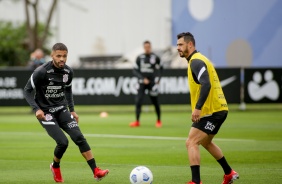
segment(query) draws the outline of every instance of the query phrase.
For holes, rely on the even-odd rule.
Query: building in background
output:
[[[168,67],[178,68],[187,66],[185,62],[180,59],[176,53],[176,35],[181,32],[190,31],[195,35],[197,42],[197,48],[214,62],[216,66],[258,66],[277,67],[282,66],[282,55],[280,55],[280,44],[282,41],[282,22],[280,19],[282,16],[282,1],[278,0],[252,0],[248,1],[240,0],[235,1],[229,0],[137,0],[108,0],[104,1],[96,0],[87,0],[81,1],[71,0],[65,1],[59,0],[56,12],[51,23],[51,25],[54,36],[50,43],[50,46],[57,42],[63,42],[68,46],[70,51],[68,63],[74,67],[81,67],[79,57],[117,55],[123,56],[116,68],[129,68],[142,49],[141,43],[145,40],[151,40],[156,51],[162,53],[162,59],[166,61]],[[24,1],[5,1],[0,1],[0,20],[4,20],[16,22],[24,21]],[[45,20],[50,1],[40,1],[39,19]]]

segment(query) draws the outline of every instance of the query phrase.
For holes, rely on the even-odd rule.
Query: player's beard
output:
[[[188,49],[187,49],[183,51],[178,51],[180,57],[184,58],[189,57],[185,55],[188,55]]]
[[[65,64],[66,63],[62,61],[56,62],[58,61],[53,60],[53,62],[56,67],[60,69],[64,68]]]

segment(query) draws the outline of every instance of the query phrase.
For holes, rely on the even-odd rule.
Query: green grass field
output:
[[[163,106],[163,128],[159,129],[154,128],[155,116],[151,106],[143,108],[148,111],[143,113],[141,119],[142,127],[134,129],[128,127],[128,123],[134,119],[133,106],[88,106],[84,107],[77,107],[77,111],[80,116],[80,127],[92,148],[97,162],[100,167],[110,169],[110,174],[99,183],[112,184],[129,184],[129,173],[135,166],[144,165],[150,168],[154,175],[154,184],[185,184],[191,177],[185,145],[185,141],[190,127],[190,109],[186,106]],[[222,127],[215,141],[222,149],[231,166],[240,174],[240,179],[234,183],[243,184],[282,184],[282,105],[274,105],[270,106],[262,105],[253,107],[249,110],[243,112],[236,110],[237,106],[233,106],[225,123]],[[23,107],[12,107],[6,108],[0,107],[0,183],[14,183],[29,184],[54,183],[49,167],[52,160],[53,151],[55,144],[31,113],[29,108]],[[62,160],[61,167],[65,183],[76,184],[96,183],[88,166],[72,141]],[[201,174],[203,183],[210,184],[221,184],[223,172],[219,165],[205,150],[201,148]],[[104,110],[109,112],[109,118],[99,118],[99,112]]]

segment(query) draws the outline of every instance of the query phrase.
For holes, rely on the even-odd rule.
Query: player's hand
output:
[[[46,120],[44,113],[44,112],[40,109],[36,111],[36,115],[35,113],[37,119],[40,120]]]
[[[79,122],[79,116],[75,113],[77,112],[71,112],[71,113],[75,119],[78,124]]]
[[[146,85],[148,85],[150,82],[151,81],[146,78],[144,78],[143,83]]]
[[[201,110],[195,109],[194,110],[192,113],[192,122],[197,123],[201,120],[200,119]]]

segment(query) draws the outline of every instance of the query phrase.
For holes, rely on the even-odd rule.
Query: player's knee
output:
[[[76,136],[73,138],[74,143],[79,146],[85,144],[86,140],[82,134],[80,134]]]
[[[188,149],[191,145],[191,140],[188,138],[186,141],[186,148]]]
[[[64,150],[67,149],[68,145],[68,142],[69,144],[67,137],[66,139],[62,139],[58,141],[57,140],[57,144],[59,148]]]
[[[187,149],[191,147],[199,145],[197,141],[196,140],[192,138],[188,138],[186,141],[186,147]]]
[[[73,139],[73,140],[77,146],[78,146],[81,153],[85,152],[90,150],[90,147],[86,140],[82,134],[81,134],[77,136]]]

